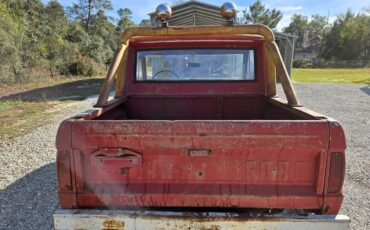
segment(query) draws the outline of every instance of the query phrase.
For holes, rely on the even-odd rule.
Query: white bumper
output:
[[[317,215],[301,216],[284,214],[254,217],[231,213],[206,213],[184,212],[151,211],[97,210],[82,210],[58,209],[54,214],[54,225],[56,230],[77,229],[122,229],[129,230],[133,229],[138,230],[158,229],[162,230],[167,229],[185,229],[234,230],[258,230],[262,229],[267,230],[311,230],[349,230],[350,219],[344,215]]]

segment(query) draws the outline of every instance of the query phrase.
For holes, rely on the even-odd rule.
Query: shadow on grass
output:
[[[31,90],[6,96],[0,98],[0,100],[17,100],[33,102],[42,101],[52,101],[75,100],[82,100],[89,96],[93,95],[98,94],[104,79],[91,78],[93,79],[87,79],[70,82],[60,84]]]
[[[55,163],[50,163],[34,171],[29,173],[8,186],[4,189],[0,191],[0,229],[52,229],[53,227],[52,215],[58,204],[57,197],[56,170]]]

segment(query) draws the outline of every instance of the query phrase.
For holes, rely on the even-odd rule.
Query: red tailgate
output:
[[[74,121],[72,125],[72,142],[76,192],[76,202],[74,206],[82,207],[101,206],[142,206],[235,207],[320,209],[323,201],[322,191],[326,156],[328,148],[329,129],[327,121],[172,121]]]

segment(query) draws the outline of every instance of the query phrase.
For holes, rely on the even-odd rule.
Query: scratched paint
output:
[[[134,78],[134,66],[135,50],[151,37],[140,38],[128,48],[125,92],[119,92],[121,96],[102,108],[91,110],[63,122],[59,128],[56,145],[58,150],[57,163],[60,205],[64,208],[84,208],[93,207],[104,208],[133,206],[196,207],[233,207],[279,209],[294,208],[314,210],[318,212],[338,213],[343,198],[340,186],[338,192],[328,194],[330,160],[329,156],[332,151],[344,154],[345,142],[343,130],[336,121],[302,107],[290,107],[282,99],[267,97],[267,83],[265,65],[266,39],[257,39],[253,42],[239,42],[240,35],[227,37],[235,41],[228,44],[235,47],[256,49],[257,80],[252,82],[242,82],[186,83],[135,83]],[[198,42],[188,42],[183,46],[211,47],[223,47],[225,43],[217,42],[204,43],[205,36]],[[155,47],[177,48],[177,43],[157,43],[146,43],[146,48]],[[337,181],[343,181],[344,168],[339,170]],[[189,36],[182,39],[193,39]]]

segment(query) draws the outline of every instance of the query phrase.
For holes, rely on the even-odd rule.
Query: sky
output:
[[[308,16],[315,14],[319,14],[325,16],[329,16],[329,22],[334,21],[335,17],[346,12],[350,8],[355,13],[359,12],[365,8],[370,8],[370,0],[299,0],[301,1],[293,0],[262,0],[262,3],[269,8],[276,8],[282,11],[284,16],[280,22],[277,29],[279,30],[289,24],[290,18],[293,14],[302,14]],[[143,19],[148,19],[148,13],[153,12],[158,4],[163,3],[167,3],[170,5],[175,1],[169,0],[111,0],[115,11],[107,12],[110,16],[116,16],[116,10],[120,8],[128,8],[132,10],[133,14],[133,19],[135,23],[139,23]],[[242,11],[255,2],[255,0],[236,0],[232,1],[237,5],[239,11],[238,16],[239,18],[243,15]],[[201,0],[201,1],[212,4],[221,6],[221,5],[228,0]],[[60,3],[65,6],[69,6],[78,1],[76,0],[59,0]],[[44,2],[48,2],[48,0],[43,0]]]

